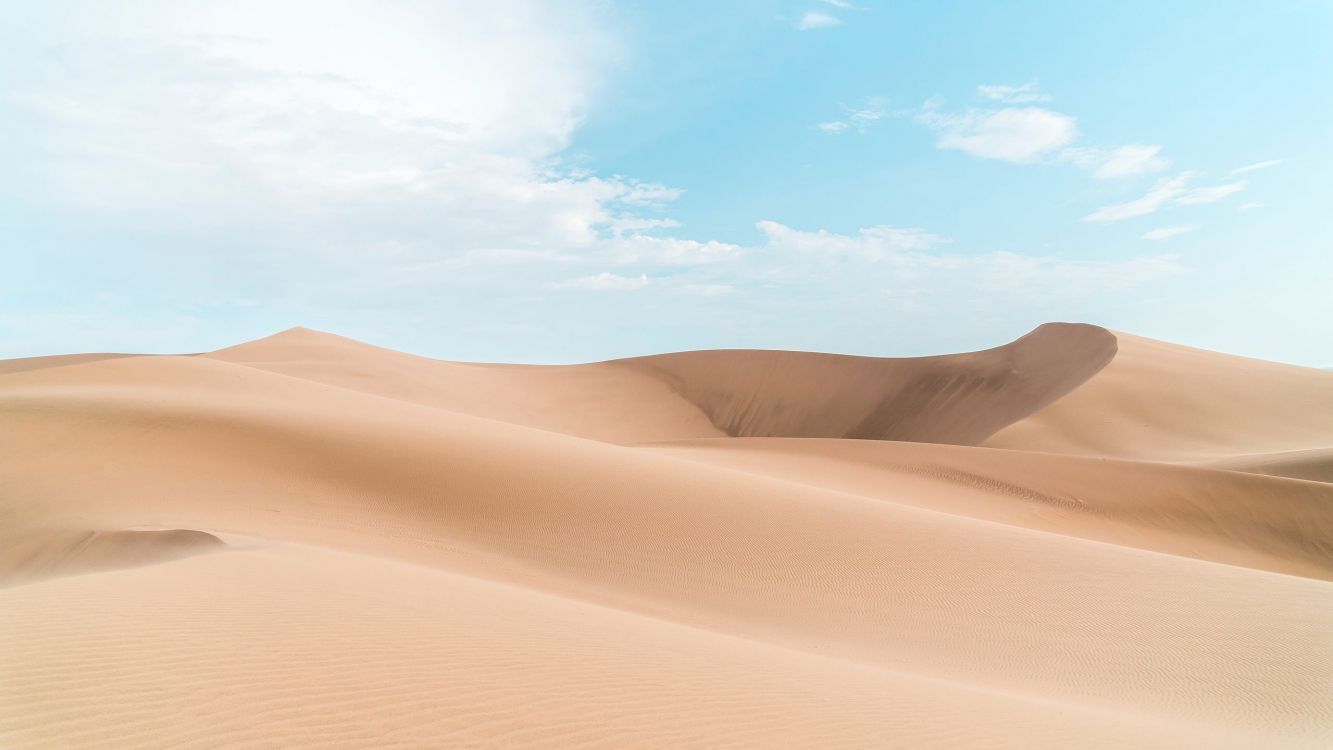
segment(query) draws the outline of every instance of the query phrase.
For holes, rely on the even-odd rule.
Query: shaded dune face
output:
[[[201,531],[185,529],[161,530],[122,530],[71,532],[54,532],[30,535],[16,540],[8,540],[0,555],[0,586],[19,584],[52,577],[156,564],[224,549],[226,545],[214,535]]]
[[[1314,449],[1285,451],[1269,454],[1255,454],[1224,458],[1205,464],[1214,468],[1257,474],[1308,480],[1316,482],[1333,484],[1333,448],[1318,448]]]
[[[807,437],[888,440],[975,445],[1009,424],[1029,416],[1087,381],[1115,358],[1117,338],[1105,329],[1091,325],[1052,323],[1040,327],[1010,344],[979,352],[920,358],[893,359],[796,352],[749,350],[687,352],[624,360],[622,364],[654,373],[705,413],[716,427],[731,437]]]

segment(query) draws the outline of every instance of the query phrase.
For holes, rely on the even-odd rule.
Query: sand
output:
[[[81,355],[0,362],[0,748],[568,747],[941,748],[1012,747],[1330,747],[1333,725],[1333,373],[1204,352],[1083,325],[1050,324],[995,350],[937,357],[884,359],[795,352],[707,351],[560,367],[458,363],[426,359],[303,328],[196,356]]]

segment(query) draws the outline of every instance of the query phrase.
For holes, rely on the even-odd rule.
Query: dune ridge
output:
[[[113,358],[136,356],[142,355],[115,353],[89,353],[87,354],[73,354],[32,357],[0,360],[0,375],[24,371],[67,366]]]
[[[1323,747],[1333,740],[1333,546],[1333,484],[1204,464],[1324,441],[1305,409],[1322,409],[1332,375],[1137,340],[1093,326],[1054,324],[986,352],[897,360],[779,352],[692,352],[570,366],[485,365],[425,359],[302,328],[203,355],[104,358],[0,374],[0,548],[16,578],[0,594],[0,742],[12,747],[357,747],[484,746],[523,747]],[[1188,431],[1183,420],[1210,394],[1236,397]],[[1270,410],[1247,454],[1241,423],[1263,404]],[[1116,409],[1142,379],[1132,418]],[[232,534],[256,541],[240,549],[222,545]],[[1186,386],[1156,383],[1177,368]],[[1228,373],[1203,383],[1198,373],[1211,367]]]
[[[825,437],[963,444],[974,444],[1072,391],[1112,360],[1116,351],[1116,337],[1102,327],[1075,324],[1046,324],[1010,344],[979,352],[933,357],[890,359],[776,351],[701,351],[624,360],[624,364],[654,372],[709,416],[714,425],[731,437]]]
[[[996,433],[984,444],[996,447],[1161,461],[1204,462],[1251,454],[1329,448],[1329,415],[1333,413],[1333,372],[1214,353],[1116,332],[1120,353],[1086,384],[1042,410]]]

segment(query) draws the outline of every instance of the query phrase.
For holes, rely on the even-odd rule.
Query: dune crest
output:
[[[104,360],[139,355],[115,353],[89,353],[83,354],[56,355],[0,360],[0,375],[57,367],[62,367]]]
[[[721,434],[698,409],[658,379],[611,362],[564,366],[507,365],[442,361],[384,349],[339,336],[296,327],[275,335],[203,355],[208,358],[392,399],[468,415],[604,441],[628,442],[716,436]]]
[[[1115,335],[1094,325],[1047,323],[1010,344],[983,351],[943,356],[894,359],[766,350],[718,350],[657,355],[570,366],[530,366],[445,362],[394,352],[331,334],[298,328],[203,356],[455,411],[582,436],[624,442],[681,439],[727,435],[735,437],[836,437],[975,444],[1074,390],[1113,359],[1116,351]]]

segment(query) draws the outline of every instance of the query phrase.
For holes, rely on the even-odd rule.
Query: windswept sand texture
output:
[[[834,748],[1327,748],[1333,743],[1333,373],[1207,353],[1082,325],[1050,324],[995,350],[927,358],[882,359],[793,352],[703,351],[563,367],[466,364],[425,359],[302,328],[200,356],[87,355],[0,362],[0,748],[380,748],[673,747]]]

